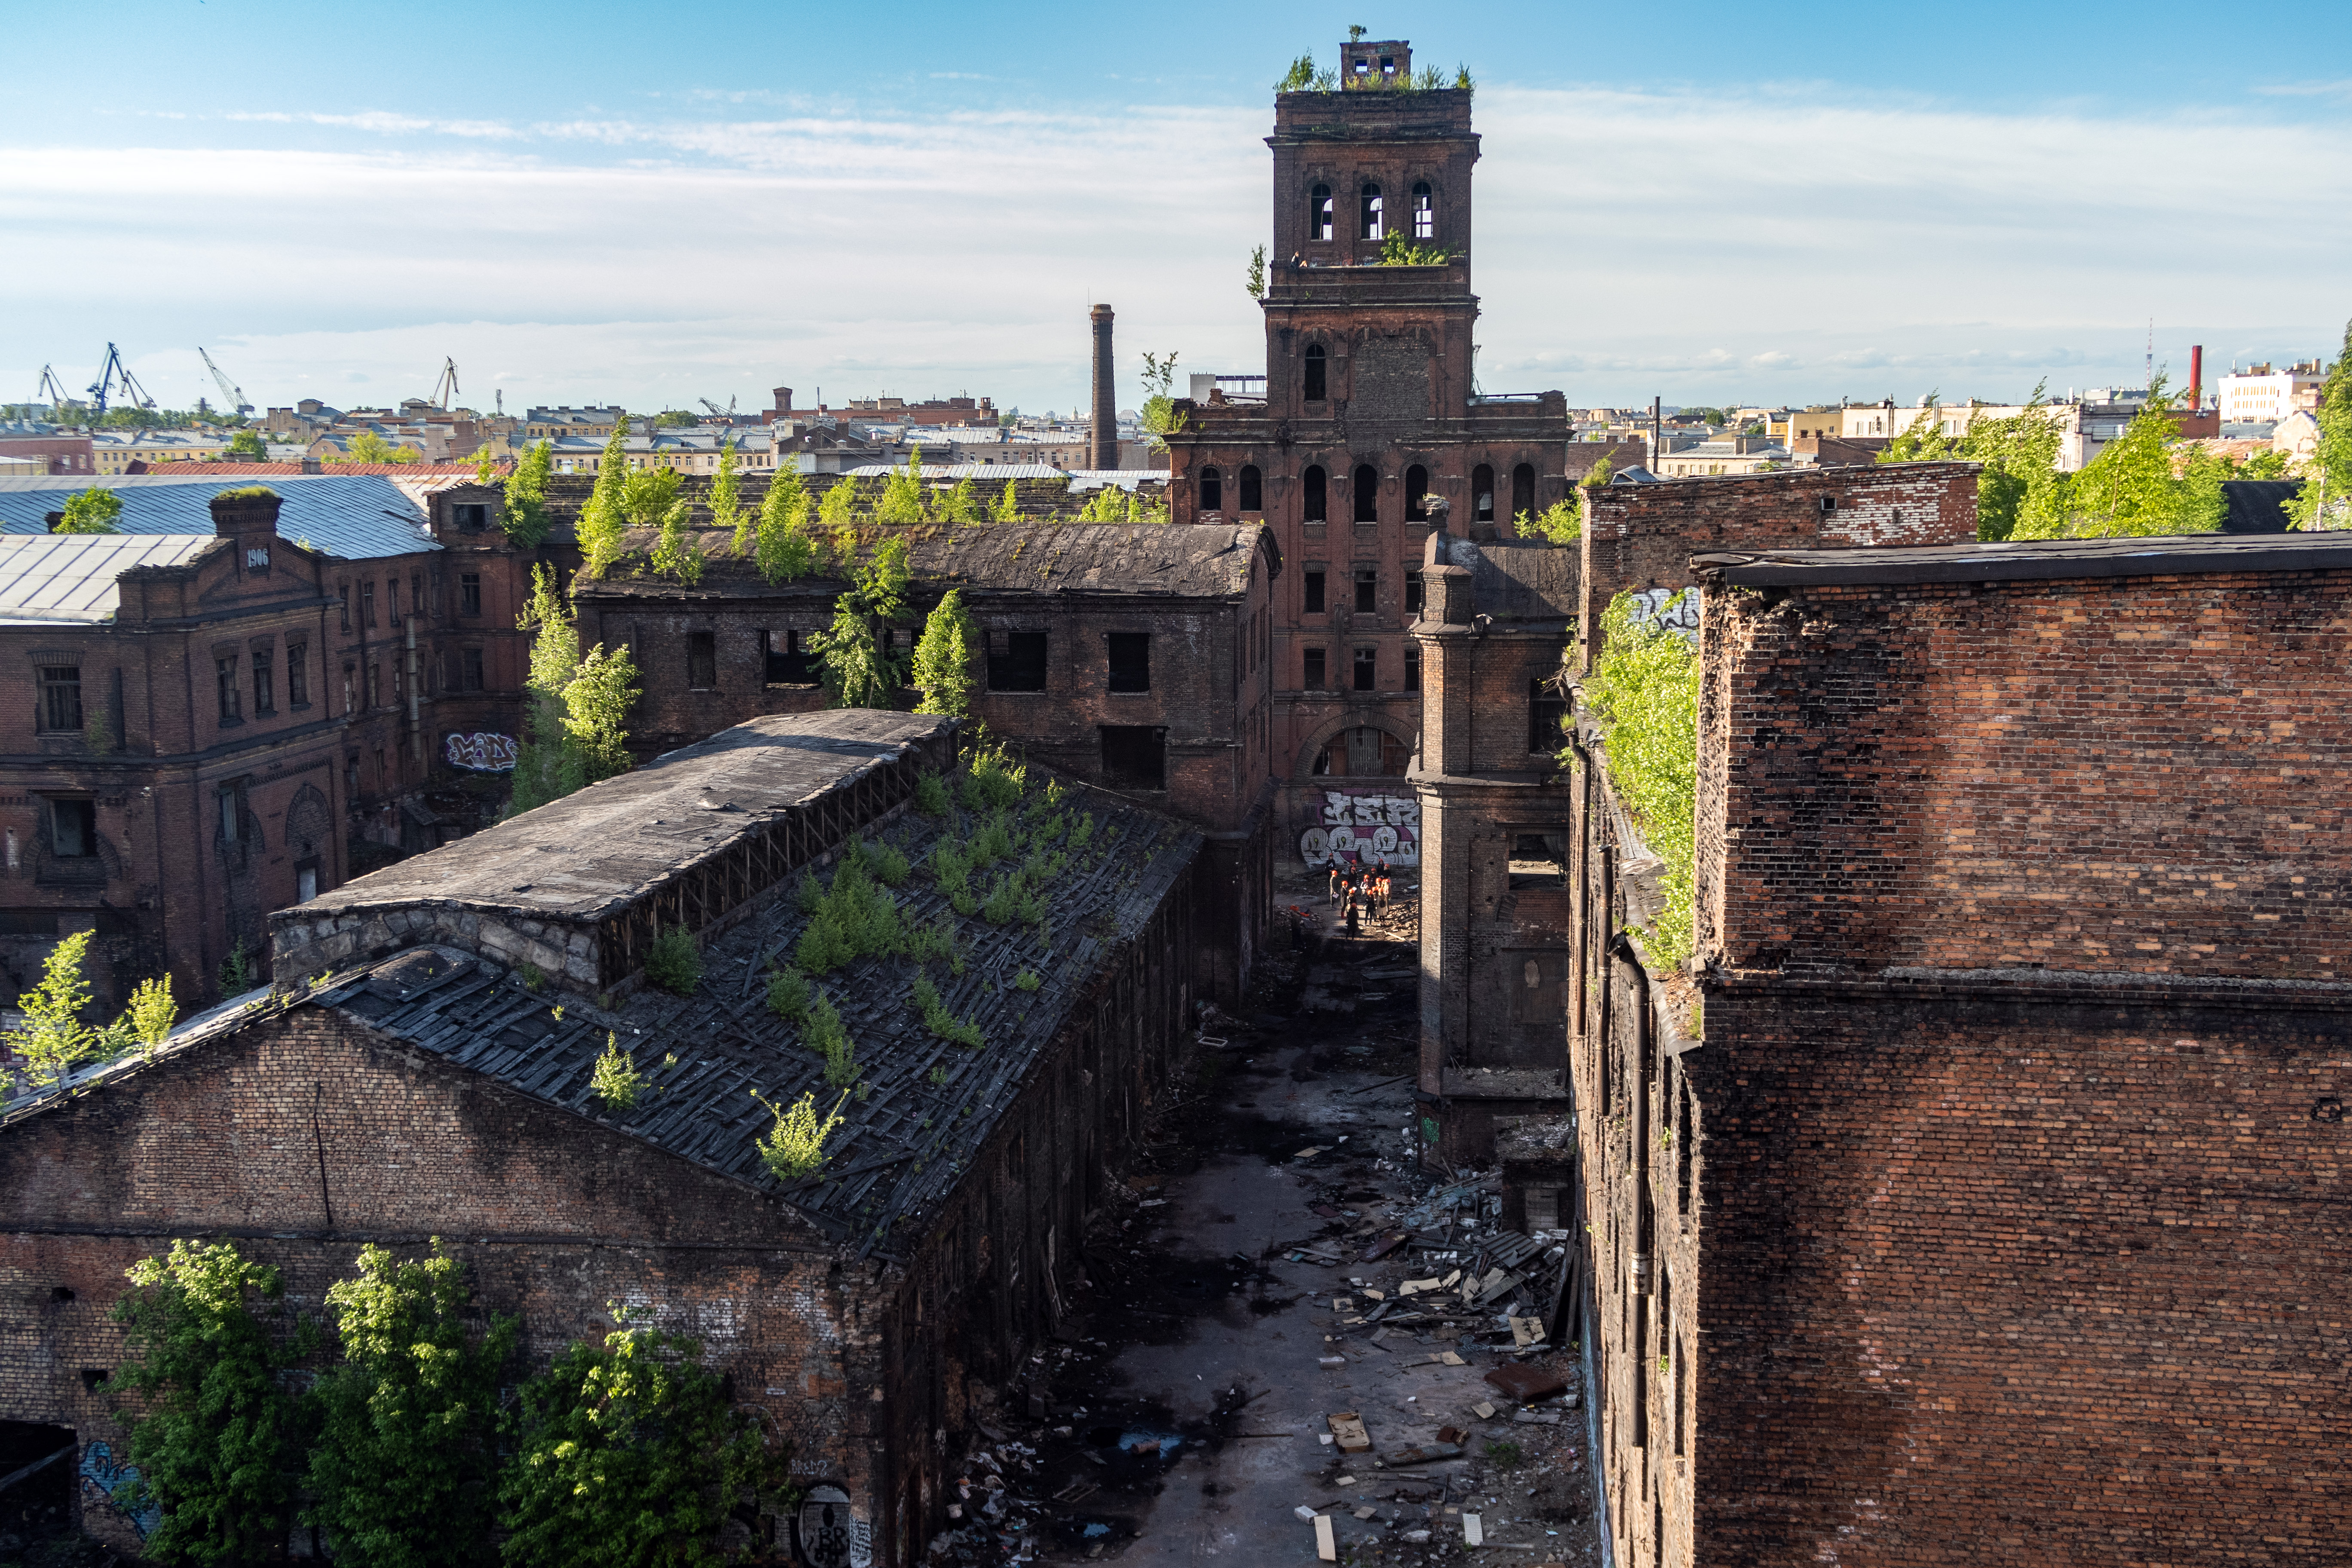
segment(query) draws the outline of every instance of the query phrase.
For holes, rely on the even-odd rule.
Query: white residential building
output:
[[[2224,425],[2281,421],[2298,409],[2314,407],[2326,374],[2321,362],[2314,359],[2277,370],[2266,363],[2231,372],[2220,379],[2221,419]]]

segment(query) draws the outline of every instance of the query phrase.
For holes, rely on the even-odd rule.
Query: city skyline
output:
[[[1268,237],[1263,162],[1273,79],[1300,49],[1335,59],[1340,13],[1202,11],[1214,52],[1182,49],[1140,22],[971,36],[939,7],[885,49],[841,21],[722,11],[647,30],[629,13],[589,7],[551,37],[504,18],[464,19],[473,69],[404,42],[323,60],[290,10],[136,7],[151,42],[94,112],[65,80],[30,83],[0,115],[17,170],[0,203],[20,241],[10,273],[19,304],[0,400],[29,398],[44,363],[78,394],[111,340],[166,406],[217,397],[194,351],[205,345],[257,404],[387,405],[426,393],[446,355],[473,407],[622,401],[633,408],[824,396],[985,395],[1030,413],[1085,407],[1087,305],[1119,309],[1121,405],[1139,402],[1139,351],[1177,352],[1187,371],[1262,370],[1259,321],[1241,289],[1249,248]],[[2332,79],[2347,21],[2317,6],[2287,7],[2312,69],[2221,29],[2180,50],[2181,6],[2063,22],[1996,6],[1965,39],[1910,17],[1855,28],[1756,30],[1727,8],[1693,12],[1674,35],[1507,5],[1464,12],[1444,27],[1368,25],[1478,77],[1480,383],[1494,393],[1561,388],[1576,405],[2022,397],[2029,390],[2139,384],[2153,317],[2156,363],[2184,380],[2189,343],[2203,343],[2209,379],[2235,362],[2332,354],[2344,311],[2327,261],[2349,238],[2352,80]],[[35,18],[35,46],[64,45],[69,18]]]

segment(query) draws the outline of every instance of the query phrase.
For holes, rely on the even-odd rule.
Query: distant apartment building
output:
[[[559,439],[568,437],[608,438],[626,412],[617,405],[604,407],[535,407],[528,409],[523,418],[521,436],[525,442]]]
[[[88,433],[76,433],[50,424],[29,421],[0,425],[0,459],[37,466],[16,468],[14,471],[34,475],[89,475],[96,471],[93,442]]]
[[[89,470],[103,475],[118,475],[127,472],[131,462],[140,462],[151,466],[173,461],[201,461],[215,458],[226,450],[230,433],[208,429],[98,430],[90,434],[91,465]]]
[[[2297,410],[2315,407],[2318,392],[2325,379],[2325,365],[2316,358],[2277,369],[2265,363],[2232,371],[2219,379],[2221,420],[2224,424],[2276,423]]]
[[[1722,435],[1707,438],[1694,445],[1657,455],[1652,468],[1661,478],[1717,477],[1766,472],[1790,465],[1790,452],[1765,437]]]

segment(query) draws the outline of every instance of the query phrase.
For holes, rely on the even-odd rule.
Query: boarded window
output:
[[[1305,570],[1302,577],[1303,614],[1320,614],[1326,611],[1326,573],[1322,567],[1309,567]]]
[[[1101,726],[1103,779],[1109,787],[1120,789],[1156,791],[1165,789],[1165,728],[1151,726]]]
[[[713,689],[717,684],[717,668],[715,647],[715,634],[709,632],[695,632],[688,635],[688,685],[690,689]]]
[[[1041,692],[1047,689],[1048,633],[1013,631],[993,635],[989,638],[988,685],[991,691]]]
[[[1309,466],[1302,475],[1303,521],[1314,523],[1322,523],[1328,521],[1328,483],[1326,470],[1318,466]]]
[[[1141,633],[1111,633],[1107,635],[1108,656],[1108,691],[1115,693],[1139,693],[1150,690],[1150,635]]]

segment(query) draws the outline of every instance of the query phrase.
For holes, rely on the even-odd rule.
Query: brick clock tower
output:
[[[1471,185],[1480,140],[1471,127],[1472,90],[1413,86],[1409,43],[1358,41],[1343,47],[1339,89],[1277,92],[1273,148],[1273,238],[1263,310],[1267,342],[1265,395],[1179,400],[1180,427],[1170,436],[1173,521],[1263,521],[1273,527],[1286,564],[1256,652],[1274,666],[1265,740],[1281,794],[1283,850],[1315,863],[1378,854],[1406,867],[1419,864],[1418,804],[1404,776],[1421,734],[1421,655],[1408,630],[1419,615],[1419,569],[1434,512],[1471,539],[1511,536],[1514,518],[1564,499],[1570,426],[1563,394],[1482,394],[1475,380]]]

